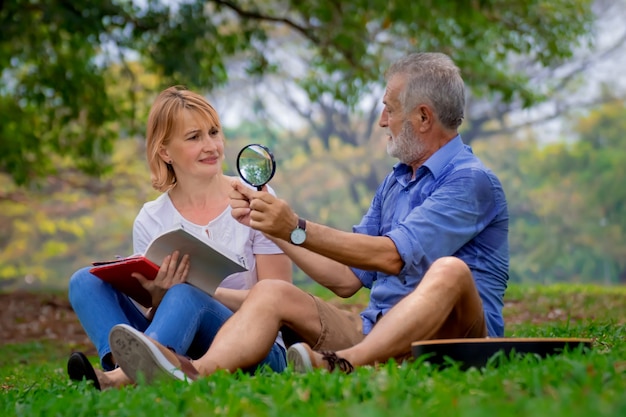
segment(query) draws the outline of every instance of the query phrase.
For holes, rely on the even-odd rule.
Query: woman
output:
[[[228,197],[233,179],[223,175],[224,138],[218,115],[205,98],[188,90],[171,87],[160,93],[151,109],[146,132],[148,162],[154,188],[164,193],[155,200],[145,203],[135,220],[133,230],[134,253],[143,253],[150,242],[161,233],[181,226],[199,238],[217,240],[232,251],[245,257],[249,271],[231,275],[225,279],[213,298],[202,291],[183,283],[190,260],[176,252],[165,258],[155,280],[150,281],[138,274],[133,274],[151,294],[152,307],[145,313],[135,302],[89,272],[89,268],[78,270],[69,282],[69,299],[85,331],[97,349],[104,372],[94,369],[82,353],[74,352],[68,362],[68,372],[72,380],[89,379],[100,389],[120,386],[131,382],[121,369],[116,367],[108,342],[109,331],[115,324],[126,323],[181,354],[196,358],[204,354],[221,326],[243,302],[248,290],[259,280],[273,278],[291,281],[291,262],[281,250],[261,233],[242,225],[231,217]],[[270,353],[260,365],[268,365],[277,372],[286,366],[284,346],[279,337]]]

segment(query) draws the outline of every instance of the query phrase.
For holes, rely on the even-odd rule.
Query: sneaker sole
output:
[[[303,346],[299,344],[296,344],[289,347],[287,351],[287,361],[292,364],[295,372],[302,373],[310,372],[313,368],[310,358],[308,350]]]
[[[142,333],[130,326],[124,324],[120,324],[113,327],[109,335],[109,342],[112,353],[117,363],[128,377],[135,383],[139,382],[143,379],[146,383],[151,383],[158,379],[162,379],[165,377],[170,379],[187,380],[185,374],[166,359],[159,349]]]

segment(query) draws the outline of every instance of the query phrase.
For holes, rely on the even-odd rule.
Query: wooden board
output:
[[[448,365],[450,360],[461,363],[461,369],[467,369],[471,367],[483,368],[490,359],[500,352],[507,358],[514,352],[518,354],[532,354],[542,358],[551,355],[558,354],[566,350],[572,350],[580,348],[590,349],[592,345],[592,339],[570,338],[478,338],[474,339],[444,339],[413,342],[411,346],[413,357],[418,358],[427,355],[425,361],[437,365]]]

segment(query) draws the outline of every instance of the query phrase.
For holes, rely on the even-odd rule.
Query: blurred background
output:
[[[94,261],[132,254],[132,222],[144,202],[159,195],[151,187],[145,158],[144,127],[150,105],[160,90],[180,84],[204,94],[220,113],[227,138],[226,171],[234,176],[235,157],[242,146],[257,142],[272,148],[279,167],[271,185],[303,217],[347,231],[360,221],[378,185],[396,161],[386,155],[384,133],[378,126],[386,67],[397,58],[413,51],[441,51],[450,55],[461,69],[468,88],[466,116],[460,134],[502,181],[509,200],[510,215],[511,281],[521,283],[577,282],[615,284],[626,283],[626,70],[626,0],[506,0],[414,2],[390,0],[216,0],[212,1],[118,0],[0,0],[0,290],[65,288],[73,271]],[[297,272],[298,283],[307,279]]]

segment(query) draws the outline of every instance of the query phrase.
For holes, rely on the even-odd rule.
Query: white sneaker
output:
[[[303,343],[296,343],[288,348],[287,353],[287,359],[288,363],[292,364],[295,371],[301,373],[305,373],[311,371],[313,368],[313,364],[311,358],[312,350],[307,344]]]
[[[194,368],[189,359],[177,354],[141,332],[126,324],[120,324],[113,327],[109,334],[109,342],[112,354],[116,362],[133,382],[138,382],[142,378],[147,383],[151,383],[157,379],[167,377],[191,382],[197,379],[199,375],[198,371]]]

